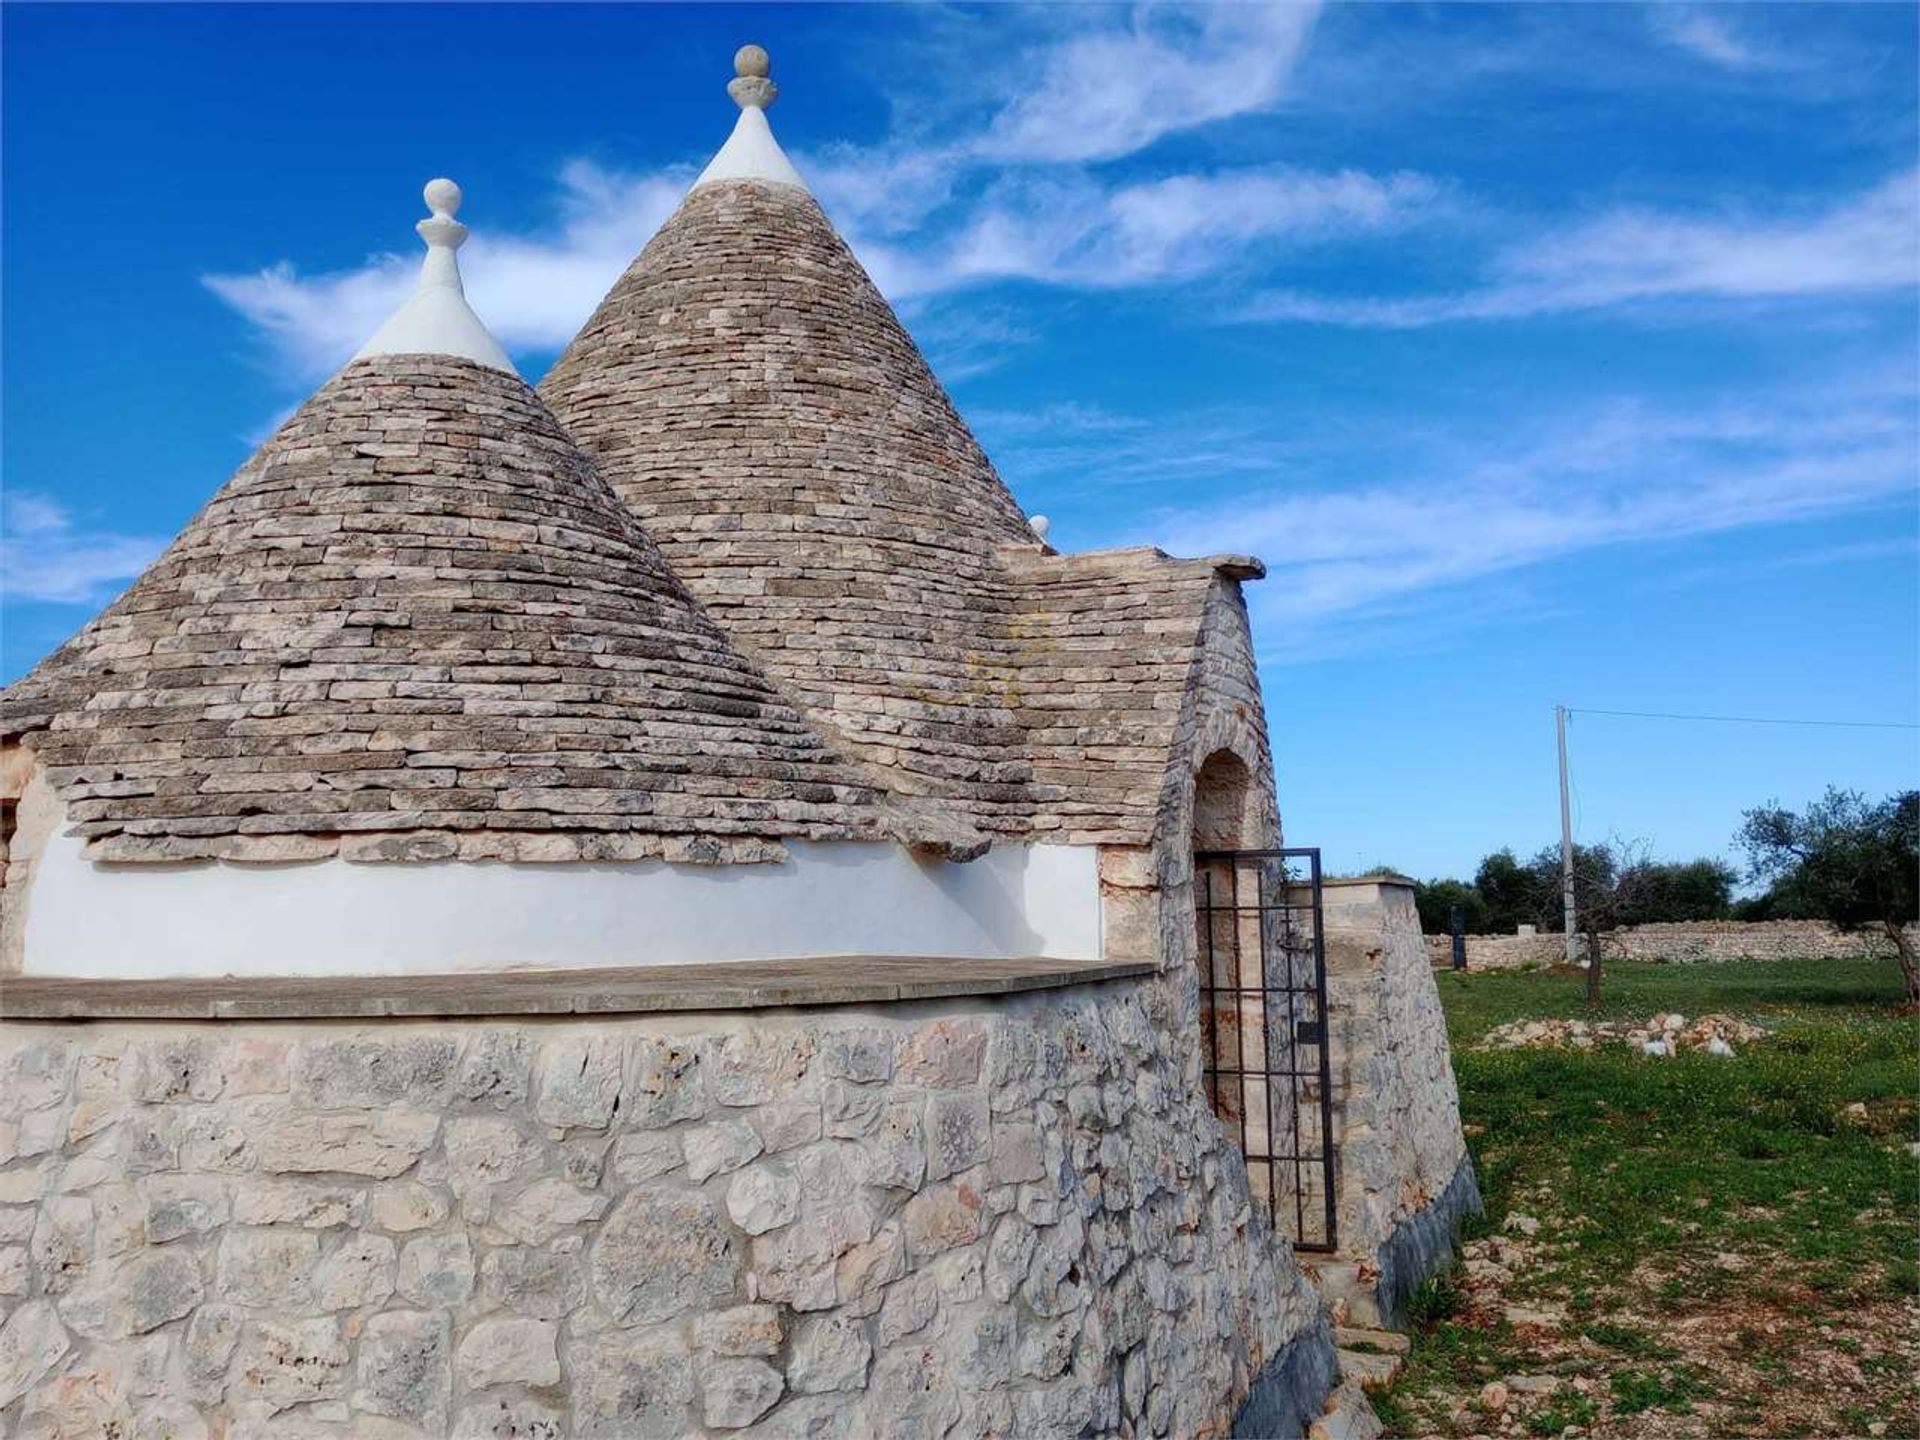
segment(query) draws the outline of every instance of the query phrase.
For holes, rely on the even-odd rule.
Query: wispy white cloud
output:
[[[1646,210],[1621,210],[1511,244],[1493,259],[1487,284],[1459,294],[1357,299],[1278,292],[1259,297],[1247,309],[1248,318],[1301,320],[1391,328],[1409,328],[1463,320],[1503,320],[1663,300],[1761,300],[1882,293],[1920,284],[1920,172],[1904,171],[1820,214],[1784,220],[1753,216],[1675,215]]]
[[[1864,375],[1841,385],[1767,393],[1695,409],[1630,398],[1537,421],[1526,433],[1438,438],[1395,480],[1356,486],[1315,485],[1311,477],[1235,484],[1233,499],[1153,512],[1096,536],[1098,543],[1157,543],[1177,554],[1252,552],[1284,568],[1285,583],[1255,587],[1250,596],[1278,658],[1321,657],[1328,633],[1359,630],[1378,639],[1411,614],[1440,610],[1461,628],[1485,622],[1486,584],[1573,554],[1627,545],[1647,545],[1892,503],[1910,496],[1917,435],[1909,391],[1882,375]],[[1151,436],[1173,465],[1192,448],[1193,435],[1163,424]],[[1104,482],[1100,447],[1088,446],[1092,484]],[[1247,433],[1249,453],[1261,455],[1257,434]],[[1201,445],[1216,425],[1201,425]],[[1126,459],[1128,473],[1147,457]]]
[[[541,232],[524,236],[487,228],[477,211],[473,237],[462,251],[462,273],[469,299],[499,340],[510,349],[554,350],[565,344],[629,263],[640,244],[673,211],[692,177],[691,166],[644,175],[621,174],[578,159],[566,165],[559,178],[553,225]],[[252,274],[208,275],[206,285],[260,330],[295,377],[308,381],[330,373],[358,349],[410,292],[419,273],[420,253],[379,255],[358,269],[306,277],[287,261]]]
[[[1710,7],[1687,4],[1661,4],[1648,8],[1648,24],[1657,38],[1713,65],[1736,72],[1770,71],[1791,68],[1790,57],[1743,31],[1732,17],[1736,12],[1732,6]]]
[[[834,145],[796,157],[804,175],[891,298],[901,300],[1011,277],[1087,287],[1147,284],[1220,269],[1260,243],[1322,241],[1349,229],[1382,230],[1430,202],[1436,188],[1423,178],[1271,169],[1171,176],[1148,183],[1116,184],[1091,163],[1136,154],[1167,135],[1277,106],[1313,26],[1316,5],[1073,9],[1022,23],[1027,38],[982,66],[977,35],[960,55],[918,69],[974,104],[937,142],[900,135],[873,146]],[[568,340],[647,237],[676,206],[696,170],[693,162],[633,174],[575,160],[560,174],[553,221],[525,235],[489,228],[478,206],[462,266],[472,304],[508,349],[552,350]],[[204,283],[260,331],[292,377],[308,383],[340,365],[407,295],[417,270],[416,252],[383,253],[350,271],[309,275],[285,259],[251,273],[209,275]]]
[[[8,493],[0,507],[0,594],[8,603],[41,602],[97,606],[137,575],[165,548],[161,538],[78,528],[69,510],[47,495],[29,492]]]
[[[1139,6],[1120,27],[1087,12],[1073,18],[1075,30],[1023,51],[996,73],[1010,93],[973,148],[985,159],[1002,162],[1075,162],[1108,160],[1140,151],[1168,134],[1210,122],[1270,109],[1283,97],[1286,84],[1310,36],[1319,8],[1314,5]]]
[[[1377,177],[1353,170],[1320,174],[1281,166],[1187,175],[1113,186],[1086,172],[1012,177],[993,187],[952,233],[906,246],[889,243],[859,245],[883,289],[897,299],[1013,278],[1083,288],[1136,287],[1189,280],[1233,269],[1261,250],[1316,245],[1393,231],[1435,216],[1442,203],[1438,184],[1414,173]]]

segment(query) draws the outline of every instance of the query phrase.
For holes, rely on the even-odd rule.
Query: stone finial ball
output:
[[[457,214],[462,202],[462,192],[458,184],[448,178],[436,178],[427,183],[423,192],[426,203],[433,214],[451,216]]]
[[[770,73],[770,57],[764,48],[756,44],[747,44],[738,50],[734,58],[734,64],[737,76],[744,78],[766,78]]]

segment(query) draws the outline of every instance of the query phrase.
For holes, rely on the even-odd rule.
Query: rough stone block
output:
[[[561,1377],[557,1348],[558,1326],[550,1320],[516,1319],[486,1320],[474,1326],[460,1343],[456,1360],[461,1384],[474,1389],[509,1383],[538,1387],[556,1385]]]
[[[812,1394],[863,1389],[872,1352],[864,1321],[846,1315],[828,1315],[803,1319],[796,1328],[787,1369],[788,1384],[797,1394]]]
[[[451,1388],[449,1323],[444,1315],[411,1311],[388,1311],[368,1319],[360,1338],[353,1404],[360,1409],[409,1421],[430,1431],[445,1431]]]
[[[591,1277],[598,1300],[619,1321],[658,1322],[734,1296],[742,1266],[728,1231],[706,1196],[656,1184],[632,1190],[601,1226],[591,1250]]]
[[[760,1360],[748,1358],[714,1360],[699,1367],[703,1416],[707,1427],[727,1430],[743,1428],[761,1417],[778,1402],[784,1387],[780,1373]]]
[[[750,1356],[764,1357],[777,1355],[786,1336],[779,1310],[773,1305],[751,1304],[698,1316],[694,1324],[694,1343],[698,1349],[722,1356]]]

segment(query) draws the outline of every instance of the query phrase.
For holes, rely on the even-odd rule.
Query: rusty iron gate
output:
[[[1268,1204],[1277,1231],[1290,1234],[1297,1250],[1331,1252],[1337,1244],[1326,973],[1322,925],[1320,852],[1317,848],[1197,851],[1194,856],[1205,1082],[1215,1112],[1240,1142],[1256,1202]]]

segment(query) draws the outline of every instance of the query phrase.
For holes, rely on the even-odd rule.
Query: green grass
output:
[[[1745,1313],[1757,1302],[1811,1323],[1913,1295],[1920,1288],[1915,1163],[1904,1146],[1915,1137],[1920,1028],[1898,1009],[1903,995],[1894,963],[1815,961],[1673,966],[1620,962],[1608,967],[1604,1008],[1586,1007],[1581,977],[1560,973],[1439,974],[1463,1108],[1488,1209],[1484,1233],[1519,1211],[1542,1221],[1535,1264],[1502,1294],[1507,1303],[1558,1305],[1570,1315],[1563,1337],[1593,1383],[1591,1396],[1564,1389],[1528,1412],[1532,1434],[1592,1426],[1595,1399],[1618,1421],[1655,1411],[1682,1415],[1714,1394],[1709,1372],[1678,1363],[1683,1349],[1662,1336],[1661,1324],[1704,1313]],[[1416,1298],[1414,1355],[1386,1402],[1397,1435],[1446,1426],[1421,1393],[1451,1391],[1454,1406],[1485,1382],[1542,1364],[1497,1317],[1463,1312],[1458,1282],[1447,1276]],[[1519,1018],[1640,1018],[1666,1012],[1731,1014],[1766,1025],[1773,1034],[1728,1059],[1698,1054],[1656,1059],[1629,1049],[1476,1051],[1473,1044],[1493,1027]],[[1793,1387],[1800,1358],[1790,1338],[1755,1333],[1743,1353],[1764,1383]],[[1727,1394],[1719,1433],[1740,1434],[1741,1407],[1765,1408],[1756,1397]],[[1856,1101],[1867,1106],[1864,1124],[1843,1114]]]
[[[1583,977],[1559,972],[1435,972],[1455,1049],[1474,1042],[1497,1025],[1521,1018],[1639,1019],[1674,1010],[1691,1017],[1710,1012],[1731,1013],[1747,1018],[1796,1017],[1805,1020],[1846,1019],[1899,1004],[1903,994],[1894,962],[1807,960],[1676,965],[1616,961],[1604,965],[1604,1006],[1594,1011],[1585,1004]]]

